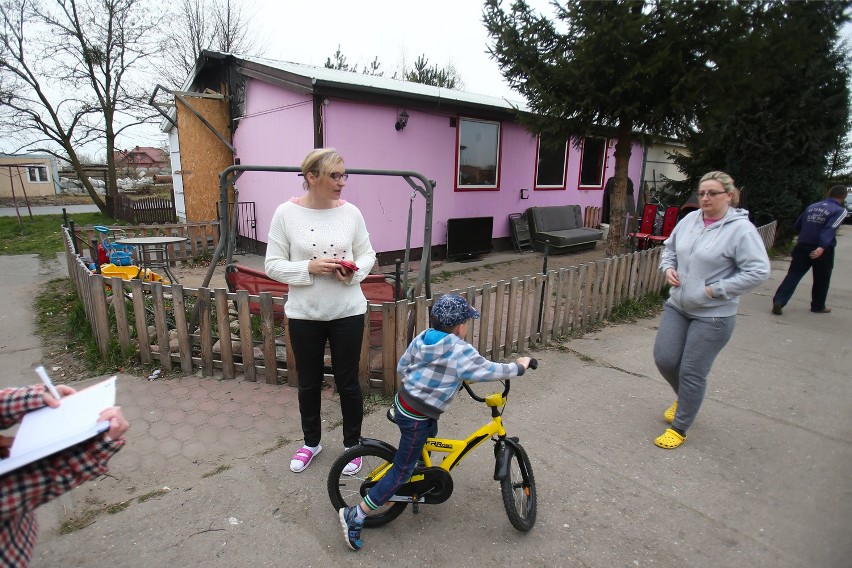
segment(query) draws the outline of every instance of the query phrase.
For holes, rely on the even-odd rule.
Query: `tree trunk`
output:
[[[117,200],[118,187],[117,186],[117,176],[115,160],[115,134],[113,126],[113,112],[105,112],[105,131],[106,153],[107,173],[106,202],[106,209],[109,211],[108,216],[115,218],[115,207]]]
[[[69,161],[75,172],[79,180],[101,213],[110,217],[113,217],[105,202],[101,200],[89,178],[84,171],[83,165],[75,151],[74,145],[69,138],[62,137],[63,147],[67,152]]]
[[[632,145],[632,121],[623,120],[619,123],[615,151],[615,179],[610,197],[610,227],[606,251],[607,256],[615,256],[621,253],[624,232],[625,210],[625,200],[628,178],[628,169]]]

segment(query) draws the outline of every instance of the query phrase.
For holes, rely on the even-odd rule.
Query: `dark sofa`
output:
[[[545,241],[549,241],[551,253],[559,253],[576,251],[595,248],[597,241],[602,239],[603,234],[602,230],[584,227],[581,209],[579,205],[532,207],[526,210],[527,218],[531,233],[534,249],[543,252]]]

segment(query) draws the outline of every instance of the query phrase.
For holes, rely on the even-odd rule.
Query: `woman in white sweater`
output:
[[[289,295],[285,306],[292,346],[298,366],[298,394],[304,444],[293,456],[290,467],[293,472],[302,472],[321,450],[321,421],[320,412],[326,340],[330,346],[333,371],[342,411],[344,447],[348,448],[359,443],[363,413],[363,399],[358,379],[361,346],[367,302],[359,284],[371,270],[376,259],[362,215],[356,207],[339,198],[348,176],[341,156],[332,147],[313,150],[301,165],[306,195],[281,204],[274,213],[268,239],[265,270],[270,277],[289,285]],[[354,460],[344,472],[350,474],[358,473],[361,464]],[[357,270],[346,267],[350,263],[356,264]]]

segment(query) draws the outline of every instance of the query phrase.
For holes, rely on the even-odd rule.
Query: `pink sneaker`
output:
[[[362,457],[356,457],[345,466],[342,473],[346,475],[353,475],[357,473],[361,470],[362,464]]]
[[[296,451],[291,460],[290,465],[290,470],[297,473],[306,469],[311,462],[313,458],[321,452],[322,448],[321,446],[317,446],[316,451],[312,451],[309,447],[305,446]]]

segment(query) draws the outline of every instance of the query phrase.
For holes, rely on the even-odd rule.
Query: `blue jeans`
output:
[[[691,426],[703,401],[706,390],[707,378],[716,357],[728,342],[734,330],[736,316],[720,317],[701,317],[690,315],[666,303],[661,318],[653,352],[656,365],[662,376],[669,382],[678,399],[678,405],[672,425],[676,428],[685,431]]]
[[[436,436],[438,421],[434,419],[416,420],[409,418],[397,410],[395,419],[400,431],[400,439],[397,452],[390,471],[380,479],[378,483],[370,489],[365,501],[370,509],[374,510],[394,495],[397,489],[409,480],[422,453],[427,438]]]

